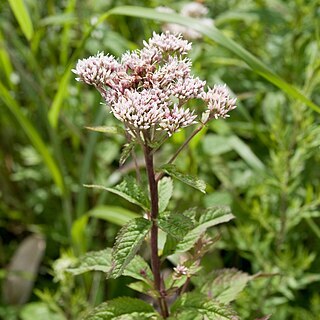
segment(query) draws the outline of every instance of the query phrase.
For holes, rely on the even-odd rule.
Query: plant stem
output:
[[[172,164],[177,157],[180,153],[189,143],[192,139],[193,138],[203,129],[205,124],[201,124],[197,129],[195,129],[192,133],[184,142],[177,150],[173,156],[170,159],[167,163],[168,164]],[[156,178],[156,182],[157,182],[163,177],[164,173],[162,172],[158,174]]]
[[[150,218],[152,223],[151,232],[151,265],[154,278],[154,282],[155,288],[159,293],[159,300],[158,300],[162,315],[165,319],[169,316],[167,304],[165,297],[166,294],[165,289],[161,280],[160,267],[160,259],[158,255],[158,231],[157,220],[159,211],[158,204],[158,185],[155,177],[152,148],[146,144],[144,147],[144,153],[149,185],[150,193],[151,207],[151,211]]]

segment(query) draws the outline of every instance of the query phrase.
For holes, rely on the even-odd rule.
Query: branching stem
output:
[[[189,143],[204,127],[205,124],[201,124],[198,128],[193,131],[192,133],[184,142],[177,150],[173,156],[170,159],[167,163],[168,164],[172,164],[180,153]],[[156,180],[157,183],[163,176],[164,174],[165,173],[161,172],[157,175]]]

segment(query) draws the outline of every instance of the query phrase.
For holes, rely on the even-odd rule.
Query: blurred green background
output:
[[[158,22],[158,16],[148,11],[149,19],[130,16],[135,10],[128,8],[99,20],[103,14],[117,6],[132,5],[147,8],[166,6],[180,12],[186,1],[75,1],[0,0],[0,9],[0,269],[1,291],[0,318],[29,320],[48,319],[79,319],[81,314],[102,301],[125,294],[135,295],[126,285],[129,280],[125,278],[105,281],[104,276],[98,273],[74,278],[64,270],[82,253],[111,246],[117,231],[138,209],[114,195],[86,189],[82,186],[85,182],[112,186],[126,174],[134,174],[134,166],[130,159],[119,169],[119,160],[124,140],[121,136],[100,134],[86,130],[85,126],[117,124],[94,89],[76,82],[71,71],[77,60],[102,51],[118,56],[128,50],[139,48],[155,31],[160,32],[164,22]],[[214,20],[214,24],[224,37],[217,39],[214,31],[194,40],[191,55],[194,73],[207,81],[208,85],[226,82],[238,99],[238,107],[228,120],[213,121],[202,136],[197,137],[176,163],[181,170],[200,176],[207,184],[207,194],[203,195],[177,182],[170,208],[179,212],[193,206],[230,205],[236,218],[234,222],[212,232],[212,236],[222,235],[214,250],[203,262],[205,272],[224,267],[234,267],[250,274],[261,273],[240,296],[235,306],[242,319],[251,319],[263,314],[273,314],[272,319],[319,319],[320,309],[320,169],[320,128],[319,124],[320,96],[320,7],[318,1],[298,0],[216,0],[203,2],[208,9],[206,17]],[[157,161],[162,164],[189,134],[186,130],[175,134],[157,155]],[[261,62],[280,77],[275,80],[261,67]],[[300,90],[300,97],[287,83]],[[242,48],[253,54],[258,60],[254,60]]]

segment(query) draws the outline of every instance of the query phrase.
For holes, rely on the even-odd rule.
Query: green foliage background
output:
[[[222,236],[215,249],[204,261],[205,273],[224,267],[235,267],[250,274],[261,273],[242,293],[235,307],[243,319],[251,319],[262,314],[273,314],[274,319],[317,319],[320,312],[319,282],[320,278],[320,225],[320,152],[319,106],[320,102],[320,47],[319,28],[320,14],[318,1],[296,0],[290,1],[219,0],[205,2],[217,29],[204,29],[192,20],[186,23],[204,33],[203,39],[194,41],[191,55],[195,73],[210,84],[226,82],[238,98],[238,107],[227,121],[213,121],[203,136],[197,137],[176,163],[182,171],[197,175],[207,183],[207,194],[203,194],[176,182],[170,209],[180,212],[194,206],[231,205],[235,220],[217,231]],[[0,244],[1,282],[4,287],[10,260],[23,240],[30,234],[37,233],[46,237],[46,249],[28,303],[21,306],[9,305],[8,297],[2,296],[0,314],[3,319],[76,319],[89,308],[107,299],[126,294],[133,296],[134,292],[126,286],[128,278],[105,281],[100,273],[75,278],[64,272],[63,263],[70,264],[75,257],[89,250],[98,250],[112,245],[118,228],[137,215],[138,209],[110,193],[83,188],[82,184],[101,184],[110,188],[127,173],[134,174],[134,166],[130,159],[119,169],[119,160],[124,140],[121,136],[88,131],[83,127],[118,123],[101,104],[99,93],[75,81],[71,71],[77,60],[100,51],[118,56],[127,50],[135,49],[155,31],[161,31],[161,20],[179,21],[179,17],[165,17],[148,10],[128,8],[113,9],[118,6],[133,5],[148,8],[166,5],[178,10],[185,3],[178,1],[34,1],[1,1],[0,6],[0,187]],[[157,156],[159,163],[165,161],[185,138],[187,132],[181,131],[173,136],[167,145]]]

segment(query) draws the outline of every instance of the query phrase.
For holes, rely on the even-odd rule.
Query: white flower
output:
[[[179,108],[177,104],[176,103],[172,109],[167,109],[161,122],[159,123],[160,129],[166,130],[170,136],[181,128],[189,126],[196,123],[195,119],[198,117],[194,115],[194,111],[190,111],[189,109],[185,109],[181,107]]]
[[[187,54],[191,49],[191,44],[187,40],[183,40],[181,34],[171,34],[170,32],[166,32],[161,34],[156,34],[154,31],[152,39],[151,37],[148,42],[144,41],[143,43],[146,48],[156,48],[162,52],[169,53],[179,53],[182,55]]]
[[[155,126],[161,122],[164,116],[165,112],[164,110],[167,106],[166,102],[160,98],[161,93],[157,90],[144,90],[140,92],[136,91],[126,90],[123,95],[120,96],[117,102],[116,102],[111,106],[111,110],[115,117],[124,123],[129,129],[146,130],[150,128],[151,126]]]
[[[179,277],[183,275],[187,275],[189,270],[188,269],[186,266],[180,265],[178,264],[177,266],[173,268],[176,277]]]
[[[200,93],[200,98],[204,100],[207,104],[208,108],[206,112],[209,115],[209,119],[213,118],[218,119],[219,117],[224,118],[229,117],[228,112],[236,108],[236,98],[231,98],[228,90],[226,85],[215,85],[211,90],[211,88],[206,92]]]
[[[198,2],[191,2],[184,5],[181,10],[181,15],[190,17],[194,17],[197,18],[202,17],[208,13],[208,8],[206,7],[202,4]]]
[[[86,59],[78,60],[78,62],[75,69],[71,70],[80,77],[76,78],[77,81],[82,81],[90,85],[100,86],[108,84],[108,81],[116,74],[114,73],[121,69],[121,66],[116,60],[113,56],[105,55],[103,53],[98,53],[96,56],[92,56]]]

